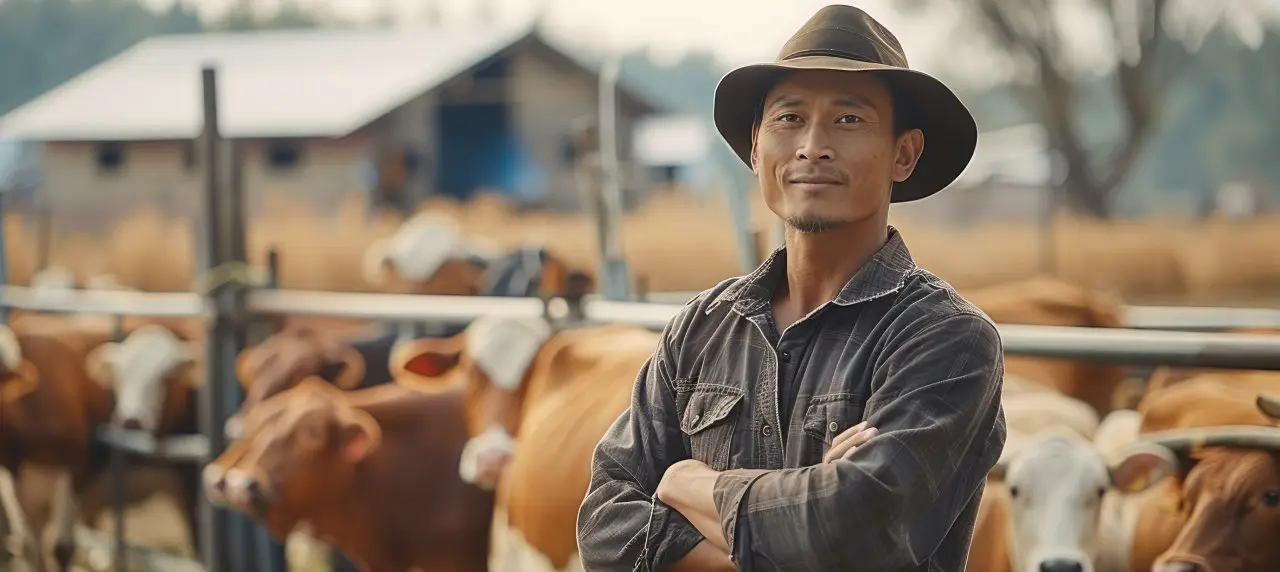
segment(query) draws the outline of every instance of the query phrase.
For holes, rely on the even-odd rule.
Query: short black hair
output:
[[[876,74],[877,79],[888,89],[893,108],[893,127],[895,136],[899,136],[908,131],[917,128],[918,124],[915,115],[915,102],[905,94],[903,89],[894,81],[892,76],[881,74]],[[766,98],[762,97],[756,106],[753,122],[753,131],[759,127],[763,120],[763,114]],[[775,75],[774,84],[780,82],[793,72],[783,71]]]

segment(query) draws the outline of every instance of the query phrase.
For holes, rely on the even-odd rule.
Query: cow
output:
[[[575,541],[577,511],[588,487],[590,460],[594,447],[610,425],[628,407],[638,371],[658,345],[659,333],[624,325],[589,326],[557,330],[541,319],[487,316],[475,320],[464,332],[449,338],[416,340],[398,347],[391,361],[395,382],[425,389],[463,386],[466,396],[468,441],[456,470],[466,482],[497,491],[490,568],[494,570],[582,570]]]
[[[364,572],[416,570],[424,572],[456,572],[485,570],[494,495],[462,482],[456,469],[467,437],[462,389],[427,392],[392,384],[345,392],[314,376],[258,404],[246,415],[243,435],[203,470],[206,495],[216,505],[231,507],[264,524],[270,533],[281,542],[295,530],[304,529],[350,556]]]
[[[1246,386],[1233,388],[1228,380],[1208,378],[1190,379],[1147,395],[1139,405],[1143,418],[1139,440],[1164,446],[1177,454],[1178,470],[1158,487],[1124,508],[1128,539],[1118,548],[1127,570],[1153,570],[1157,572],[1239,572],[1280,569],[1280,546],[1273,541],[1280,526],[1280,469],[1277,465],[1277,453],[1280,449],[1280,401],[1280,384],[1272,383],[1269,388],[1246,375]]]
[[[43,569],[45,553],[39,541],[51,520],[56,526],[52,556],[60,570],[67,570],[74,550],[74,530],[78,509],[75,499],[89,485],[93,475],[105,468],[105,457],[91,438],[93,426],[109,420],[112,397],[105,388],[93,382],[83,369],[84,361],[94,348],[110,339],[113,331],[105,327],[95,330],[70,320],[30,315],[10,326],[0,325],[0,463],[17,481],[28,468],[50,475],[55,482],[52,503],[57,514],[50,515],[44,505],[52,499],[33,499],[23,494],[22,511],[32,523],[27,529],[35,546],[34,564]],[[15,527],[16,510],[9,510],[5,524]]]
[[[307,377],[319,377],[345,390],[382,384],[391,381],[389,362],[392,344],[381,336],[344,339],[317,331],[308,327],[283,330],[269,337],[258,344],[245,348],[237,357],[235,370],[237,378],[245,391],[245,397],[238,411],[229,418],[224,429],[229,440],[239,438],[246,413],[263,401],[294,386]]]
[[[1121,453],[1117,462],[1110,462],[1095,441],[1100,430],[1096,412],[1087,404],[1016,376],[1006,375],[1002,400],[1008,434],[1006,445],[984,488],[968,562],[968,569],[1008,572],[1094,572],[1093,561],[1100,547],[1100,508],[1104,495],[1135,493],[1172,471],[1173,457],[1160,447],[1136,445]]]
[[[559,295],[569,290],[573,277],[590,279],[584,273],[573,270],[570,265],[541,246],[525,246],[503,254],[493,253],[491,248],[477,248],[473,241],[464,240],[456,221],[442,214],[423,211],[406,220],[391,236],[375,239],[366,249],[362,263],[362,274],[367,283],[387,292],[450,295],[533,296]]]
[[[1027,280],[963,291],[966,297],[997,323],[1035,325],[1115,328],[1122,327],[1120,302],[1116,299],[1102,292],[1054,279],[1039,277]],[[1081,400],[1093,407],[1100,417],[1112,411],[1117,389],[1125,379],[1125,368],[1120,366],[1023,356],[1005,356],[1005,372],[1045,384],[1064,394]]]

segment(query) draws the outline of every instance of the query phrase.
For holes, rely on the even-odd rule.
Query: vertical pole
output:
[[[608,300],[626,300],[629,296],[630,282],[620,242],[620,224],[622,220],[622,202],[621,179],[618,148],[618,124],[617,85],[620,74],[620,61],[611,55],[606,61],[601,71],[599,82],[599,120],[598,141],[602,202],[599,216],[603,217],[604,235],[602,249],[602,261],[604,273],[601,278],[602,292]]]
[[[205,66],[201,71],[203,110],[203,130],[201,137],[205,174],[204,219],[204,244],[206,252],[201,270],[202,274],[222,264],[227,254],[224,247],[222,210],[219,198],[221,155],[221,142],[217,101],[217,72],[212,66]],[[211,462],[224,448],[224,435],[219,421],[222,417],[219,391],[226,373],[226,364],[223,360],[222,341],[226,329],[222,306],[217,299],[212,299],[215,315],[206,326],[207,382],[198,393],[199,430],[209,441],[209,458],[204,459],[205,463]],[[214,508],[202,494],[197,517],[200,524],[200,550],[203,567],[208,572],[229,572],[236,568],[227,564],[231,556],[228,544],[228,513]]]
[[[7,242],[5,239],[5,228],[6,208],[7,197],[0,194],[0,286],[8,285],[7,270]],[[0,324],[7,324],[9,310],[7,306],[0,302]]]

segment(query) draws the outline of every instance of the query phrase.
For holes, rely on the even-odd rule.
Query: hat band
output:
[[[795,52],[783,58],[784,61],[807,56],[832,56],[860,61],[868,63],[883,63],[858,54],[837,49],[827,48],[816,48]]]

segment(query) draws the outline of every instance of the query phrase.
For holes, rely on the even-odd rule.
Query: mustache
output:
[[[848,182],[849,178],[845,173],[837,169],[829,168],[818,168],[806,167],[804,168],[792,168],[784,171],[784,181],[791,183],[843,184]]]

